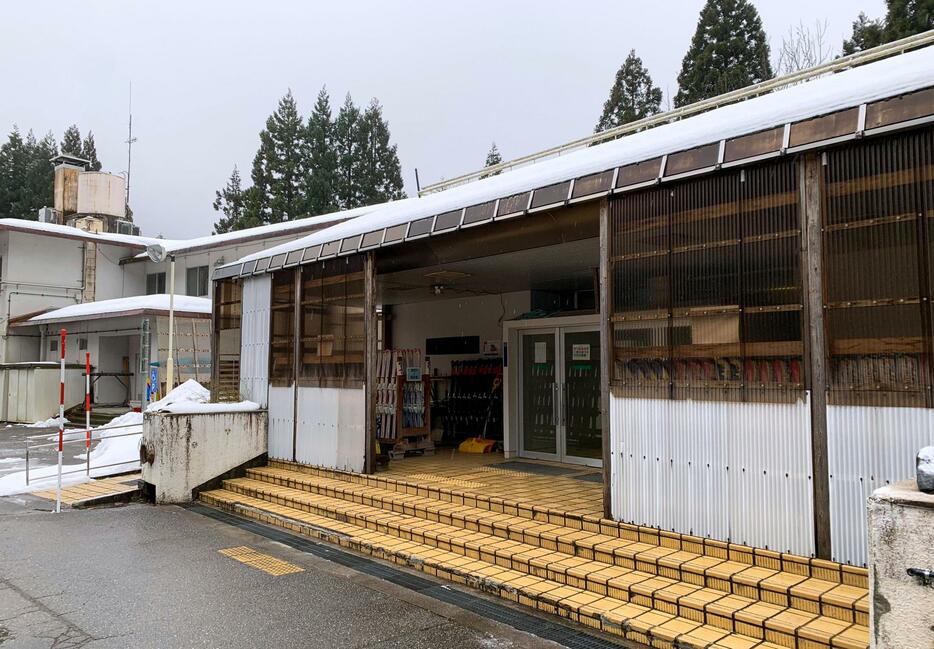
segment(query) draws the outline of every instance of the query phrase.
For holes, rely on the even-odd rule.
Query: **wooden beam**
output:
[[[293,347],[292,370],[293,412],[293,428],[292,451],[293,461],[297,462],[298,404],[299,395],[298,390],[299,378],[301,370],[302,348],[301,329],[302,325],[301,294],[302,285],[301,276],[301,265],[292,269],[294,286],[293,321]]]
[[[377,349],[376,281],[374,252],[366,252],[364,280],[364,296],[365,314],[364,319],[365,341],[365,379],[364,383],[365,397],[365,469],[366,474],[373,473],[375,469],[376,425],[376,411]]]
[[[825,330],[823,285],[822,198],[823,191],[822,154],[810,153],[799,158],[799,209],[802,228],[801,249],[802,276],[805,301],[805,362],[810,390],[813,516],[815,540],[815,555],[823,560],[832,557],[831,534],[827,426],[827,350]]]
[[[612,300],[611,276],[609,269],[610,246],[609,201],[605,197],[600,203],[599,212],[600,254],[599,273],[600,335],[601,413],[603,484],[603,501],[604,517],[612,518],[611,483],[612,469],[609,389],[612,367],[612,324],[610,320]]]

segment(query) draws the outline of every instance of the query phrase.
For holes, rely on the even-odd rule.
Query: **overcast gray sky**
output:
[[[493,140],[508,159],[591,133],[617,70],[630,49],[634,47],[667,97],[676,93],[676,78],[704,0],[606,1],[552,1],[395,2],[342,0],[337,2],[210,1],[69,1],[7,0],[0,7],[0,134],[4,139],[14,123],[42,134],[51,128],[58,138],[71,122],[93,131],[105,171],[125,171],[128,85],[133,82],[134,136],[131,204],[144,233],[175,238],[208,234],[216,217],[210,203],[236,163],[247,179],[260,131],[280,96],[291,88],[306,116],[323,84],[327,86],[335,109],[349,91],[359,105],[376,96],[382,103],[401,159],[407,192],[415,194],[414,170],[417,166],[423,184],[477,169]],[[756,0],[774,52],[792,25],[827,20],[829,43],[838,51],[860,9],[875,18],[884,14],[884,0]]]

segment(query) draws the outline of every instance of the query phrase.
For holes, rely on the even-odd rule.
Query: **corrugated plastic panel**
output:
[[[934,409],[923,408],[833,405],[827,407],[832,549],[833,560],[864,566],[867,560],[867,539],[866,500],[873,490],[891,483],[913,478],[916,472],[915,465],[917,451],[922,447],[934,444]]]
[[[300,387],[298,391],[298,423],[296,443],[296,460],[301,463],[341,470],[360,472],[364,470],[365,448],[365,395],[363,389]]]
[[[265,407],[267,403],[269,356],[269,332],[271,275],[260,275],[243,281],[241,324],[240,393],[245,399],[253,401]]]
[[[293,447],[294,421],[294,407],[295,390],[294,386],[286,387],[269,386],[268,422],[268,452],[270,458],[291,460],[294,458]]]
[[[643,525],[805,555],[814,553],[812,512],[809,406],[807,400],[785,403],[744,403],[622,398],[611,396],[612,503],[614,519]]]

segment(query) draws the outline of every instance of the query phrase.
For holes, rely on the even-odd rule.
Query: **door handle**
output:
[[[553,424],[556,428],[559,424],[560,413],[560,409],[559,400],[560,402],[559,384],[556,382],[552,384],[553,386]]]

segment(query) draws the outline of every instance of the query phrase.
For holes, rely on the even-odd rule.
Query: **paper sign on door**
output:
[[[548,363],[547,354],[547,342],[534,342],[534,363]]]
[[[587,361],[591,360],[591,344],[572,344],[572,361]]]

